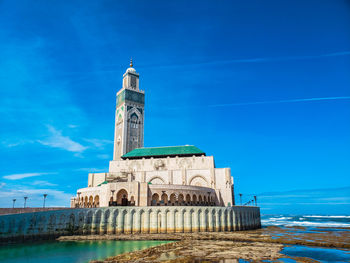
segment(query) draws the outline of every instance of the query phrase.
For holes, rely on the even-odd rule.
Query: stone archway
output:
[[[152,196],[151,204],[152,206],[156,206],[159,205],[159,195],[156,193],[155,192]]]
[[[170,204],[172,205],[176,205],[176,196],[174,193],[170,195]]]
[[[122,206],[127,206],[128,204],[128,192],[124,189],[122,189],[117,192],[117,205]]]
[[[168,197],[166,193],[163,193],[161,197],[161,204],[164,205],[168,205]]]
[[[180,205],[184,205],[184,198],[183,194],[179,194],[178,199],[178,204]]]
[[[99,195],[96,195],[94,199],[94,202],[93,207],[99,207]]]
[[[191,204],[191,198],[190,194],[187,194],[186,197],[186,204],[189,205]]]
[[[193,205],[197,205],[197,196],[194,194],[192,198],[192,203]]]

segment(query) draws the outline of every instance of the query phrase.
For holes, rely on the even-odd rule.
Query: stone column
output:
[[[123,233],[124,229],[124,216],[125,216],[123,211],[121,210],[119,210],[119,213],[117,219],[116,233],[118,234]]]
[[[161,223],[160,230],[158,230],[158,232],[163,233],[167,233],[167,211],[161,211]]]
[[[150,233],[157,233],[158,231],[158,215],[157,211],[153,211],[151,214],[151,218],[149,219],[151,219],[150,228]]]
[[[178,214],[179,215],[178,222],[178,226],[176,226],[176,232],[182,232],[180,233],[184,232],[184,211],[182,210],[180,210]]]
[[[117,210],[111,210],[110,216],[109,216],[107,224],[107,234],[115,234],[115,226],[117,218],[117,214],[114,212]]]
[[[93,213],[92,219],[91,230],[91,234],[94,235],[95,235],[97,231],[96,232],[97,228],[97,223],[96,225],[97,217],[96,213],[97,212]]]
[[[236,211],[237,227],[239,231],[242,230],[242,211],[243,210],[239,209]]]
[[[214,231],[213,228],[214,223],[213,220],[213,210],[209,209],[208,218],[208,232],[212,232]]]
[[[192,231],[192,216],[189,208],[186,212],[185,216],[184,231],[184,232],[189,233]]]
[[[200,227],[199,231],[202,232],[207,232],[208,226],[208,218],[206,216],[206,212],[205,210],[203,211],[202,212],[200,216]]]
[[[151,211],[147,210],[143,213],[145,213],[145,219],[142,226],[141,225],[142,229],[142,232],[145,233],[149,233],[150,225],[150,212]]]
[[[126,216],[126,222],[124,224],[124,233],[127,234],[131,234],[132,226],[132,219],[133,215],[132,211],[127,211]]]
[[[232,230],[233,232],[232,223],[232,208],[229,208],[227,211],[227,231],[231,232]]]
[[[132,228],[132,233],[141,233],[141,212],[139,209],[138,212],[137,210],[135,214],[134,212],[134,220],[135,224],[133,225],[136,226]]]
[[[195,210],[194,213],[194,221],[192,223],[192,232],[199,232],[200,230],[200,224],[199,219],[200,221],[199,214],[199,210]]]
[[[106,230],[106,226],[107,224],[106,219],[106,215],[107,211],[103,211],[101,214],[100,226],[99,230],[99,234],[101,235],[105,234]]]
[[[219,210],[218,210],[214,212],[216,212],[216,218],[215,227],[215,231],[218,232],[220,231],[222,226],[221,223],[222,213],[220,217],[220,215]]]
[[[170,216],[168,224],[167,232],[170,233],[174,233],[175,231],[175,210],[171,210],[170,212]]]

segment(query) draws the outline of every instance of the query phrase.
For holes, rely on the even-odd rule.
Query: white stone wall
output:
[[[54,236],[76,234],[100,234],[163,233],[186,232],[202,232],[235,231],[261,228],[260,209],[256,207],[237,206],[233,207],[200,207],[196,206],[182,207],[176,207],[117,207],[63,210],[49,211],[0,216],[0,241],[6,241],[10,239],[26,239],[36,237]]]

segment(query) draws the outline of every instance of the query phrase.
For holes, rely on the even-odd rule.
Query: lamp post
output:
[[[240,199],[240,203],[242,207],[242,193],[239,193]]]
[[[44,199],[43,204],[43,208],[45,208],[45,203],[47,195],[48,194],[43,194]]]
[[[76,193],[78,194],[78,206],[76,207],[80,208],[80,198],[81,192]]]
[[[17,199],[13,199],[13,208],[14,208],[16,200]]]
[[[24,198],[24,208],[26,208],[26,202],[28,198],[26,195]]]

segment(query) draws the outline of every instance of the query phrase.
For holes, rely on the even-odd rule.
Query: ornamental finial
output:
[[[133,62],[131,57],[130,63],[130,67],[133,67]]]

